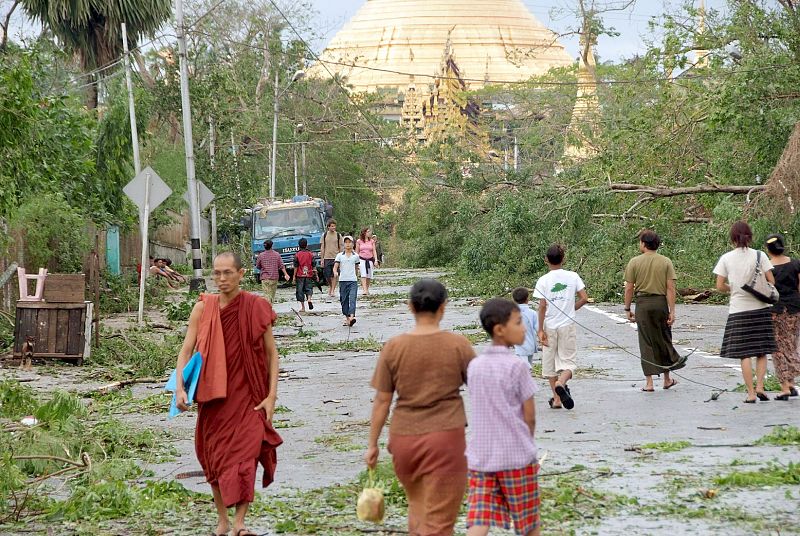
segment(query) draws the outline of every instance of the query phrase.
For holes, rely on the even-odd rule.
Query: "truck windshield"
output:
[[[254,238],[258,240],[266,240],[284,232],[291,231],[295,234],[314,234],[321,233],[323,229],[321,216],[316,208],[312,207],[278,209],[269,211],[264,218],[259,211],[255,213],[254,230]]]

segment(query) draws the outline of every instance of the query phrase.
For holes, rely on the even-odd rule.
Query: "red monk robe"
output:
[[[269,370],[262,336],[277,316],[267,301],[243,290],[223,308],[219,309],[219,295],[203,294],[204,311],[200,324],[197,345],[204,358],[203,369],[198,387],[198,417],[195,440],[197,457],[210,484],[219,486],[223,501],[227,507],[254,500],[255,477],[258,461],[264,466],[263,488],[273,482],[277,461],[276,449],[283,441],[263,412],[253,409],[267,397],[269,385]],[[224,340],[224,356],[221,351],[220,332]]]

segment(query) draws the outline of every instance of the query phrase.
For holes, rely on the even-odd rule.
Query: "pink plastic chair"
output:
[[[20,301],[42,301],[45,281],[47,274],[47,268],[41,268],[39,270],[38,275],[27,275],[25,268],[17,268],[19,284],[19,297]],[[27,293],[29,289],[28,284],[29,281],[36,281],[34,296]]]

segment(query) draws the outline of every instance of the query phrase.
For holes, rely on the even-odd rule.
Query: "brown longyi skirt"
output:
[[[453,534],[456,520],[464,497],[467,481],[467,463],[465,455],[466,445],[464,428],[450,430],[418,435],[402,435],[390,434],[388,449],[392,455],[395,471],[406,492],[408,503],[408,528],[410,536],[449,536]]]

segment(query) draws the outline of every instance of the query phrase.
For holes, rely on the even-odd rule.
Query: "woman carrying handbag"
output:
[[[733,224],[730,233],[733,250],[721,256],[713,271],[716,276],[716,287],[719,291],[730,294],[729,314],[725,328],[720,356],[724,358],[740,359],[744,383],[748,393],[745,403],[755,403],[757,399],[763,401],[770,400],[764,392],[764,381],[767,369],[767,354],[772,354],[776,349],[770,303],[763,299],[777,299],[777,292],[772,294],[774,284],[773,267],[766,254],[749,247],[753,240],[752,230],[746,222],[740,221]],[[751,357],[756,357],[756,384],[754,389]]]

